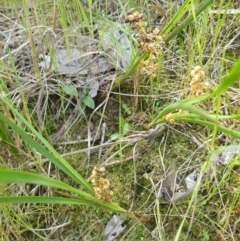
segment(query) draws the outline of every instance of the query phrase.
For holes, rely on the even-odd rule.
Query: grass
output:
[[[31,3],[2,0],[0,13],[1,29],[0,82],[1,102],[0,125],[1,148],[0,163],[0,240],[103,240],[104,228],[115,212],[126,217],[127,227],[117,240],[212,240],[238,240],[240,233],[238,225],[239,217],[239,156],[235,155],[228,166],[217,165],[211,158],[212,154],[224,152],[227,148],[238,149],[239,129],[239,83],[240,69],[238,31],[238,14],[227,14],[228,9],[236,9],[238,1],[211,1],[187,1],[182,7],[173,1],[167,1],[154,11],[151,6],[156,3],[148,1],[127,1],[107,2],[88,1],[89,8],[80,1],[32,1]],[[161,27],[166,42],[157,58],[157,71],[147,75],[142,63],[152,57],[151,53],[140,53],[141,47],[138,48],[137,31],[130,24],[126,24],[127,14],[131,8],[137,9],[150,26],[156,24],[155,16],[167,17],[165,26]],[[175,165],[181,179],[196,169],[201,175],[192,194],[187,199],[165,205],[159,195],[159,186],[166,174]],[[107,168],[101,174],[109,179],[113,193],[112,202],[101,200],[94,193],[94,166]],[[73,67],[83,65],[80,72],[72,74],[70,65],[66,75],[61,75],[56,57],[60,49],[65,49],[69,55],[74,48],[81,52],[72,58]],[[211,85],[199,96],[191,96],[190,84],[192,80],[191,71],[196,66],[201,66],[205,74],[205,79]],[[113,34],[114,29],[121,29],[120,33],[127,34],[133,55],[124,49],[125,39]],[[96,95],[91,98],[89,80],[104,81]],[[50,68],[44,70],[40,64],[39,54],[51,57]],[[107,63],[100,64],[94,61],[103,56],[114,66],[104,71],[99,68]],[[110,43],[103,43],[105,32],[109,34]],[[150,128],[155,128],[164,123],[165,128],[149,132]],[[125,69],[124,65],[130,58],[129,68]],[[219,14],[210,10],[227,10]],[[74,95],[65,92],[74,89]],[[87,108],[88,104],[96,108]],[[117,139],[111,140],[112,135]]]

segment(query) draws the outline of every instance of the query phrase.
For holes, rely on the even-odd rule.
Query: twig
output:
[[[102,145],[104,142],[105,136],[106,124],[107,123],[103,122],[102,127],[102,133],[100,145]],[[101,157],[103,148],[101,147],[99,150],[99,155],[98,156],[100,160]]]
[[[133,150],[133,160],[134,176],[134,184],[133,184],[134,186],[132,202],[128,211],[131,212],[136,198],[137,187],[137,183],[136,170],[136,148],[139,142],[137,142],[134,147]]]
[[[40,130],[43,130],[43,123],[41,115],[42,116],[41,104],[43,99],[43,89],[41,88],[39,92],[38,98],[36,106],[36,108],[38,119],[38,124],[40,128]]]

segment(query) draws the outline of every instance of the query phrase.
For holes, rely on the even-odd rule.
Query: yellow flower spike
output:
[[[167,114],[165,118],[167,122],[168,121],[170,124],[174,124],[174,122],[175,122],[173,118],[173,114],[172,113],[168,113],[170,114]]]
[[[195,71],[193,70],[191,70],[190,75],[191,77],[195,76]]]
[[[194,70],[196,74],[197,73],[201,70],[201,67],[199,66],[195,66]]]
[[[111,196],[113,196],[114,192],[113,194],[113,191],[110,191],[109,194]]]
[[[127,18],[129,22],[130,22],[134,21],[134,17],[131,13],[131,15],[128,15]]]
[[[204,89],[208,89],[210,87],[210,83],[208,82],[204,82],[203,87]]]
[[[97,181],[96,180],[95,178],[92,178],[91,181],[93,184]]]
[[[191,81],[191,84],[195,84],[196,83],[200,81],[198,80],[200,80],[198,76],[194,75],[194,76]]]
[[[133,15],[136,19],[137,16],[138,18],[140,14],[138,13],[140,12],[134,12]]]
[[[205,76],[205,74],[203,70],[202,69],[199,73],[200,78],[204,78]]]
[[[96,176],[97,173],[96,168],[95,166],[94,169],[92,171],[92,176]]]
[[[107,180],[107,175],[105,172],[105,168],[103,167],[99,168],[99,170],[96,166],[92,171],[92,177],[93,175],[91,182],[93,185],[93,189],[95,193],[95,196],[99,199],[107,201],[110,201],[112,196],[113,192],[109,190],[110,184],[110,182],[108,178]]]
[[[161,31],[157,28],[155,28],[152,33],[154,34],[152,35],[158,35],[160,32]]]

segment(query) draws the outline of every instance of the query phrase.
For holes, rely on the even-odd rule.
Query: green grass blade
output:
[[[147,53],[144,54],[139,57],[137,57],[137,53],[135,58],[132,62],[128,70],[122,75],[117,79],[112,88],[112,89],[116,89],[117,88],[121,85],[123,81],[127,79],[130,75],[136,71],[141,63],[141,60],[145,59],[148,55]]]
[[[193,0],[187,0],[182,6],[172,19],[163,30],[162,33],[165,34],[169,33],[173,28],[174,27],[177,25],[182,18],[191,7],[191,1]]]
[[[240,80],[240,57],[234,66],[231,70],[230,73],[222,82],[218,87],[217,89],[213,91],[210,95],[210,97],[217,95],[218,95],[224,92],[230,87],[234,85],[235,83],[236,82]]]
[[[235,119],[240,119],[240,114],[236,115],[220,115],[216,117],[216,115],[214,115],[208,114],[208,119],[214,122],[214,121],[217,122],[219,120],[228,120],[232,119],[237,120]],[[202,117],[195,113],[193,114],[194,113],[180,114],[176,113],[174,116],[174,120],[181,120],[186,118],[193,119],[198,119]]]
[[[219,124],[218,120],[225,119],[239,119],[239,115],[227,116],[217,116],[208,114],[208,113],[201,109],[190,105],[185,103],[176,103],[166,107],[159,115],[159,116],[152,121],[149,125],[150,128],[153,125],[166,122],[165,116],[169,113],[171,113],[176,110],[181,109],[188,111],[192,113],[186,114],[177,114],[173,115],[173,119],[177,121],[178,122],[182,121],[186,122],[199,124],[203,126],[208,126],[212,128],[216,126],[218,130],[230,135],[235,138],[240,139],[240,132],[231,129],[223,126]],[[204,120],[201,119],[206,119]]]
[[[81,2],[82,1],[76,1],[77,4],[83,19],[83,23],[85,24],[87,29],[89,32],[92,38],[94,36],[93,29],[94,29],[92,25],[92,11],[91,13],[92,7],[92,1],[88,1],[88,9],[90,10],[89,13],[89,17],[87,14]]]
[[[34,148],[53,163],[61,170],[71,177],[71,178],[85,187],[85,188],[93,193],[93,190],[91,185],[74,169],[73,168],[61,155],[57,153],[51,145],[35,130],[33,131],[37,136],[39,139],[44,140],[44,144],[48,147],[53,154],[52,154],[43,147],[38,143],[29,135],[6,117],[1,113],[0,114],[0,120],[10,127],[17,133],[21,136],[22,139],[26,142],[33,148]],[[21,116],[20,120],[24,120],[25,125],[26,124],[26,120]],[[18,113],[15,109],[13,113]],[[32,130],[34,129],[31,125],[30,128]],[[26,126],[29,126],[28,122]]]
[[[239,58],[234,66],[231,70],[229,74],[221,83],[213,92],[203,96],[198,97],[191,99],[186,99],[182,101],[182,102],[190,104],[194,104],[202,102],[208,99],[217,95],[219,95],[224,92],[230,87],[240,80],[240,58]]]
[[[23,158],[19,150],[16,146],[16,144],[13,139],[12,136],[12,135],[8,129],[8,128],[4,123],[3,121],[0,121],[0,135],[2,147],[5,146],[7,147],[5,148],[10,148],[11,153],[15,156],[20,160],[23,161]]]
[[[162,119],[164,117],[168,114],[180,109],[186,110],[190,112],[191,113],[195,114],[200,118],[206,119],[211,121],[213,122],[217,121],[216,117],[213,115],[208,114],[208,113],[201,109],[193,106],[190,104],[182,102],[177,102],[179,103],[174,103],[170,105],[169,105],[161,111],[157,117],[149,124],[149,128],[150,127],[153,125],[158,124],[164,122],[166,122],[165,119],[166,118]],[[182,115],[180,114],[176,114],[180,116]]]
[[[185,103],[176,103],[166,107],[149,125],[150,128],[153,125],[166,122],[165,116],[169,113],[171,113],[176,110],[181,109],[188,111],[192,113],[186,114],[180,114],[176,113],[175,116],[173,113],[173,119],[178,122],[182,121],[186,122],[199,124],[203,126],[208,126],[212,128],[216,126],[218,130],[230,135],[235,138],[240,139],[240,132],[231,129],[223,126],[218,123],[218,120],[231,119],[239,119],[240,117],[239,115],[225,116],[221,116],[211,115],[201,109]],[[207,120],[202,120],[202,119],[206,119]]]
[[[165,41],[168,42],[172,39],[194,20],[194,17],[196,17],[202,13],[214,0],[206,0],[197,8],[194,15],[192,14],[185,20],[176,28],[174,29],[172,33],[168,35]],[[191,4],[189,4],[188,6],[189,8]],[[166,34],[165,32],[162,33]],[[171,27],[170,31],[172,29]]]
[[[239,144],[230,144],[232,145],[222,146],[218,147],[218,148],[211,151],[211,154],[217,155],[227,151],[235,151],[239,150],[240,146]]]
[[[198,119],[198,120],[196,119],[188,118],[184,118],[180,120],[185,122],[199,124],[203,126],[207,126],[213,128],[216,126],[216,128],[220,131],[229,135],[237,139],[240,139],[240,132],[234,130],[212,122]]]
[[[153,120],[149,125],[149,127],[150,127],[158,123],[162,123],[166,121],[162,118],[169,113],[173,112],[179,109],[183,109],[196,114],[201,118],[204,118],[208,120],[215,121],[216,121],[216,118],[214,118],[214,115],[210,115],[206,112],[200,109],[193,106],[191,105],[202,102],[212,97],[220,94],[227,90],[227,89],[235,84],[240,78],[240,58],[235,65],[231,70],[230,73],[223,81],[218,87],[218,88],[211,93],[204,96],[198,97],[191,99],[186,99],[181,102],[174,103],[169,105],[160,112]],[[240,117],[237,115],[232,115],[234,116],[229,116],[226,118],[232,119],[236,118],[237,119]]]
[[[81,189],[74,188],[63,182],[46,177],[42,175],[27,172],[4,169],[0,169],[0,183],[23,183],[40,185],[52,187],[64,190],[80,195],[85,199],[81,198],[73,197],[77,200],[88,203],[89,206],[101,207],[112,211],[125,212],[125,210],[113,203],[103,202],[105,201],[100,200],[93,196],[85,192],[80,190]],[[32,197],[32,202],[39,202],[39,197]],[[13,203],[18,203],[18,199],[22,197],[15,197],[15,202],[13,198]],[[31,203],[27,196],[25,200],[26,201],[21,201],[23,202]],[[77,203],[75,204],[79,204],[81,203]],[[2,201],[3,202],[4,198]]]
[[[0,203],[38,203],[57,204],[65,204],[69,205],[72,204],[85,205],[89,205],[93,204],[88,200],[84,199],[76,199],[60,197],[44,197],[26,196],[21,196],[17,197],[13,196],[9,196],[3,197],[4,196],[0,197]]]
[[[109,203],[103,203],[105,202],[100,203],[84,199],[77,198],[73,197],[74,198],[54,197],[45,197],[27,196],[23,196],[15,197],[11,196],[3,197],[4,196],[0,197],[0,203],[31,203],[37,203],[56,204],[76,205],[90,206],[93,207],[102,208],[108,211],[112,211],[120,213],[126,213],[126,210],[123,209],[113,204]]]
[[[86,198],[91,199],[95,199],[93,196],[79,189],[74,188],[63,182],[49,178],[45,176],[33,173],[21,171],[12,170],[4,169],[0,169],[0,183],[24,183],[40,185],[48,186],[65,190],[67,191],[76,193],[85,197]]]

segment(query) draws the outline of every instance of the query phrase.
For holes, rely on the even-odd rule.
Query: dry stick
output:
[[[55,34],[56,32],[56,27],[57,15],[57,11],[56,4],[54,1],[53,14],[53,25],[52,29]],[[54,40],[56,39],[52,38],[53,43],[56,41]]]
[[[103,122],[102,127],[102,134],[101,138],[100,145],[104,143],[105,135],[106,128],[106,124],[107,123]],[[99,151],[98,159],[99,158],[100,159],[102,154],[103,148],[101,147]]]
[[[61,154],[62,157],[64,157],[72,155],[76,155],[80,153],[84,153],[98,149],[105,147],[110,147],[105,154],[101,160],[105,160],[102,164],[97,167],[99,168],[109,166],[111,166],[121,164],[124,162],[129,161],[133,159],[132,156],[127,158],[123,160],[118,160],[109,163],[110,160],[115,156],[123,149],[127,146],[131,144],[139,142],[144,139],[148,139],[150,142],[154,140],[155,137],[165,129],[163,124],[159,124],[154,128],[147,131],[144,131],[136,135],[128,136],[128,137],[121,140],[122,143],[126,143],[126,145],[121,148],[121,149],[114,153],[109,157],[108,156],[117,145],[119,145],[119,141],[113,142],[106,142],[102,144],[97,146],[93,146],[75,151],[67,153]],[[47,159],[42,159],[43,162],[47,161]],[[92,179],[90,177],[88,180]]]
[[[167,16],[165,10],[158,4],[160,3],[155,3],[157,4],[153,4],[149,5],[151,6],[153,10],[157,10],[163,17],[164,19],[162,24],[160,25],[162,25],[159,29],[161,32],[162,30],[163,29],[165,25],[167,20]]]
[[[102,161],[104,162],[113,151],[114,148],[118,145],[120,144],[118,143],[117,143],[113,144],[113,145],[108,148],[110,149],[107,149],[103,156],[101,158]],[[103,144],[102,142],[101,146],[102,144]],[[103,147],[99,147],[101,148]]]
[[[107,102],[111,93],[111,91],[112,87],[115,82],[116,78],[116,73],[115,73],[110,87],[108,91],[107,92],[107,96],[105,100],[94,110],[90,116],[89,121],[90,122],[95,112],[103,106],[103,112],[102,110],[103,115],[101,116],[99,124],[96,131],[96,134],[92,142],[92,145],[94,145],[94,141],[95,143],[97,133],[99,133],[101,124],[103,119],[103,116],[105,112],[107,105],[108,102]],[[92,147],[91,146],[90,140],[91,136],[91,134],[89,128],[88,129],[88,148]],[[88,163],[90,163],[90,148],[88,151]],[[97,58],[96,56],[95,60]],[[103,144],[102,141],[101,144]],[[101,146],[100,149],[102,148]]]
[[[31,23],[30,19],[29,10],[26,3],[26,0],[25,0],[23,6],[24,6],[24,10],[25,14],[27,27],[29,28],[28,33],[29,40],[32,60],[33,60],[33,64],[35,73],[38,78],[41,79],[40,76],[40,72],[38,64],[37,53],[35,45],[33,36],[31,27]]]
[[[140,133],[133,135],[131,135],[121,140],[121,143],[127,143],[127,145],[129,145],[137,142],[143,139],[153,140],[157,135],[156,133],[160,133],[164,130],[164,126],[163,124],[159,124],[153,129],[147,130],[149,131],[144,131]],[[102,147],[106,147],[119,144],[119,141],[115,141],[117,142],[106,142],[101,145],[93,146],[91,146],[91,147],[78,150],[67,153],[62,154],[61,156],[65,157],[66,156],[75,155],[81,153],[98,149]],[[102,166],[106,165],[107,161],[100,165]]]
[[[100,169],[100,167],[104,167],[108,165],[109,166],[108,164],[111,159],[118,154],[122,152],[122,150],[129,146],[129,145],[133,143],[131,142],[126,142],[128,143],[120,148],[118,149],[120,150],[116,151],[102,163],[99,167]],[[120,163],[125,161],[126,160],[121,160]],[[130,160],[133,158],[131,157],[129,160]],[[118,145],[119,143],[120,142],[116,143]],[[109,165],[113,165],[112,163]],[[136,140],[139,141],[139,140],[140,139]],[[122,140],[121,143],[123,143]]]
[[[52,140],[52,143],[56,143],[59,139],[67,130],[72,123],[74,118],[78,112],[84,96],[85,96],[86,92],[86,87],[83,87],[83,90],[73,111],[72,112],[66,122],[62,127],[54,136]]]
[[[38,14],[38,9],[36,5],[36,0],[32,1],[34,13],[37,25],[37,26],[41,26]],[[43,48],[43,37],[44,35],[42,33],[42,29],[40,28],[39,27],[38,31],[37,35],[38,33],[40,37],[39,36],[39,41],[38,43],[40,47],[41,53],[44,53]]]
[[[40,130],[43,130],[43,123],[41,115],[42,116],[41,104],[43,99],[43,89],[41,88],[39,92],[37,103],[36,107],[38,119],[38,124],[40,128]]]
[[[119,165],[132,160],[132,156],[128,157],[122,160],[118,160],[108,163],[107,163],[103,165],[101,165],[101,167],[104,166],[105,167],[110,166],[114,166]]]
[[[111,84],[108,91],[107,90],[107,94],[106,98],[101,105],[102,107],[102,104],[103,106],[104,104],[102,113],[101,117],[96,133],[98,133],[102,122],[103,120],[104,113],[105,113],[109,98],[110,97],[111,91],[116,80],[117,73],[116,75],[116,72],[113,76]],[[91,114],[90,119],[91,120],[93,115],[97,110],[97,109]],[[93,143],[96,140],[95,137]],[[100,107],[100,106],[98,107],[99,109]]]
[[[131,212],[136,198],[137,184],[136,169],[136,148],[139,142],[137,142],[134,147],[133,150],[133,161],[134,177],[134,191],[133,195],[132,202],[128,211]]]
[[[138,96],[140,85],[140,73],[139,75],[140,70],[138,70],[138,72],[136,76],[134,78],[134,92],[133,107],[133,112],[134,114],[137,110],[138,102]]]
[[[64,157],[72,155],[76,155],[80,153],[85,153],[89,151],[93,151],[98,149],[102,147],[106,147],[111,146],[115,144],[119,144],[119,141],[115,142],[107,142],[101,145],[94,146],[88,147],[90,148],[85,148],[78,150],[67,153],[60,154],[62,155],[60,156]],[[125,143],[127,142],[131,143],[129,142],[132,141],[128,139],[124,141],[121,141]],[[138,140],[133,140],[133,144],[134,142],[139,140],[139,138],[136,139]]]

